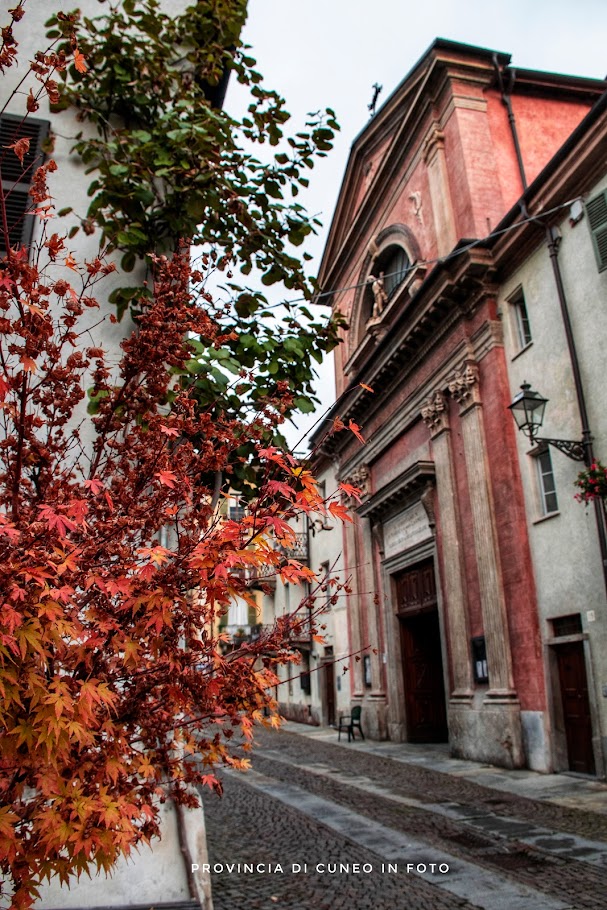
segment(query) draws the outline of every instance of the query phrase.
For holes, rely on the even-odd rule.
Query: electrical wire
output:
[[[493,231],[483,238],[476,239],[444,256],[431,259],[419,259],[414,262],[407,271],[424,265],[428,266],[450,261],[478,246],[485,244],[491,239],[518,229],[529,223],[536,222],[543,218],[570,206],[581,197],[577,196],[572,199],[560,204],[537,215],[527,217],[499,231]],[[318,293],[309,301],[305,296],[263,306],[263,310],[270,310],[293,305],[299,303],[327,306],[326,302],[321,304],[321,297],[330,297],[346,291],[355,290],[370,284],[369,279],[363,281]],[[383,279],[402,274],[404,270],[400,269],[397,271],[385,274]]]

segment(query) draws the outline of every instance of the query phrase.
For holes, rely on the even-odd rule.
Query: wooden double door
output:
[[[407,740],[411,742],[447,742],[448,736],[442,653],[433,562],[429,560],[417,566],[400,573],[395,579],[404,685]]]

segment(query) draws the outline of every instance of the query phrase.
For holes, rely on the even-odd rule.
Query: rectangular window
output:
[[[512,307],[516,329],[517,341],[519,350],[531,343],[532,339],[530,324],[525,297],[521,287],[509,301]]]
[[[607,190],[590,199],[586,204],[586,210],[599,271],[607,270]]]
[[[43,162],[44,156],[42,145],[48,134],[49,122],[34,118],[3,114],[0,118],[0,167],[8,224],[8,241],[12,249],[30,246],[35,219],[27,213],[32,207],[32,201],[29,195],[29,188],[36,170]],[[23,137],[30,140],[29,148],[21,161],[10,146]],[[7,252],[6,236],[0,230],[0,255],[4,256]]]
[[[535,456],[538,475],[538,481],[542,514],[545,515],[558,511],[558,503],[553,469],[551,459],[550,450],[547,448]]]
[[[324,601],[323,610],[326,611],[330,609],[332,592],[329,582],[330,578],[330,565],[328,561],[322,563],[320,568],[321,588],[326,588],[322,592]]]
[[[301,662],[302,670],[300,674],[300,684],[301,692],[306,695],[311,695],[311,691],[310,656],[308,652],[302,651],[302,660]]]

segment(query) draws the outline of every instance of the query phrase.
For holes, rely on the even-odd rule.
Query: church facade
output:
[[[504,331],[502,288],[509,270],[508,257],[496,254],[502,235],[527,237],[526,257],[544,236],[525,227],[548,210],[539,192],[531,210],[520,202],[600,100],[605,82],[510,68],[508,55],[437,39],[354,142],[320,270],[319,286],[350,324],[336,358],[338,402],[333,415],[361,426],[365,444],[344,433],[325,439],[325,452],[336,460],[340,479],[359,488],[362,502],[352,502],[355,520],[344,532],[344,564],[351,575],[348,620],[351,653],[367,652],[371,659],[352,663],[350,702],[363,705],[363,726],[372,737],[415,742],[450,742],[452,755],[510,767],[558,770],[554,730],[558,713],[547,667],[545,588],[538,584],[533,526],[517,430],[508,409],[519,376]]]

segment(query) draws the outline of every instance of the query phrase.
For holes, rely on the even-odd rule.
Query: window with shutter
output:
[[[514,319],[516,340],[517,353],[521,351],[531,343],[532,339],[531,330],[527,306],[524,294],[522,288],[518,288],[517,290],[508,300],[511,306]]]
[[[3,114],[0,118],[0,173],[6,210],[10,247],[14,249],[30,245],[34,223],[34,218],[26,214],[32,205],[29,189],[35,170],[43,163],[44,157],[42,145],[49,133],[49,122],[29,117],[24,119],[18,116]],[[30,145],[22,163],[12,149],[7,147],[22,138],[30,138]],[[0,255],[5,257],[7,249],[4,231],[0,229]]]
[[[607,269],[607,191],[604,191],[586,203],[586,209],[598,265],[600,271]]]
[[[539,490],[541,512],[542,516],[547,516],[558,511],[558,504],[555,481],[550,452],[547,447],[539,452],[534,457],[536,462]]]

